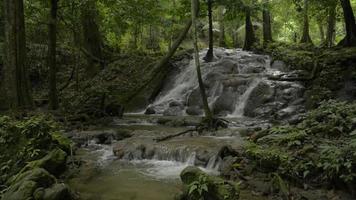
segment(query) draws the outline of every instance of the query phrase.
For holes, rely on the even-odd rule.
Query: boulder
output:
[[[183,108],[184,107],[183,104],[177,101],[173,101],[169,103],[169,107],[179,107]]]
[[[185,186],[188,186],[194,182],[201,180],[201,176],[202,177],[206,180],[205,184],[207,185],[208,189],[208,190],[204,195],[203,193],[204,199],[215,200],[238,200],[239,198],[239,193],[238,184],[237,184],[233,182],[223,180],[222,178],[211,176],[205,173],[201,170],[199,168],[190,166],[190,167],[185,168],[180,175],[181,179]],[[180,195],[181,200],[187,200],[192,199],[188,196],[192,195],[188,193],[188,195]]]
[[[285,62],[280,60],[276,60],[272,62],[271,67],[273,69],[278,70],[283,72],[287,72],[288,71],[288,67],[285,63]]]
[[[152,107],[148,107],[145,112],[144,114],[147,115],[151,115],[156,114],[156,112],[154,108]]]
[[[191,93],[188,98],[188,102],[187,103],[188,107],[196,106],[200,107],[204,106],[203,105],[199,89],[197,88],[198,89],[194,89]]]
[[[40,168],[35,169],[23,172],[20,173],[10,180],[9,183],[10,187],[8,189],[3,195],[3,199],[10,200],[22,200],[33,199],[33,195],[37,188],[43,187],[47,187],[53,184],[56,180],[54,176],[53,176],[44,169]]]
[[[232,87],[227,87],[229,88],[224,88],[224,90],[222,93],[218,98],[214,104],[213,107],[214,114],[220,115],[223,113],[232,113],[234,110],[236,104],[237,94],[238,93],[234,92]]]
[[[252,91],[246,103],[245,109],[244,110],[244,114],[249,117],[256,117],[257,115],[255,111],[256,109],[266,103],[272,99],[275,93],[275,92],[274,88],[269,85],[270,84],[264,82],[260,82]]]
[[[234,60],[227,58],[222,58],[220,61],[213,65],[215,66],[212,67],[217,68],[213,71],[218,72],[219,72],[223,74],[236,74],[238,73],[238,69],[237,64]]]
[[[36,190],[33,195],[36,200],[69,200],[73,199],[73,196],[68,186],[67,185],[62,183],[63,184],[55,184],[53,185],[49,188],[41,188],[43,187],[36,189]]]
[[[196,116],[202,115],[203,113],[203,111],[200,107],[196,106],[191,106],[193,107],[189,107],[186,109],[186,113],[189,115]]]
[[[46,170],[50,173],[56,176],[60,175],[61,174],[66,170],[66,166],[67,154],[62,150],[58,148],[57,148],[48,153],[46,156],[41,159],[30,162],[22,169],[20,173],[38,168],[42,168]]]
[[[181,107],[177,106],[173,107],[170,107],[163,112],[163,115],[166,116],[181,116],[183,113],[183,109]]]

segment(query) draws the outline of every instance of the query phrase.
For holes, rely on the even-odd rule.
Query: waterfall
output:
[[[246,105],[256,105],[256,108],[249,108],[249,112],[251,116],[269,117],[272,113],[281,111],[303,96],[303,86],[295,82],[291,83],[287,83],[283,81],[278,81],[278,77],[289,76],[295,76],[296,71],[289,71],[281,68],[286,68],[280,61],[275,67],[271,66],[271,60],[269,56],[256,54],[238,49],[232,49],[216,48],[214,52],[216,57],[215,61],[207,63],[203,59],[207,50],[203,50],[200,54],[202,76],[206,89],[209,104],[214,114],[226,117],[239,118],[244,116],[244,112]],[[203,107],[198,86],[194,61],[187,59],[176,63],[176,69],[172,70],[167,79],[162,90],[153,103],[149,107],[152,113],[165,115],[169,116],[200,115],[204,114]],[[263,101],[258,99],[270,96],[277,99],[270,99]],[[269,94],[273,93],[275,89],[279,89],[274,96]],[[277,79],[269,80],[270,76],[277,77]],[[255,98],[249,98],[253,94],[259,96]],[[286,101],[285,96],[293,96]],[[261,89],[255,90],[256,87],[265,87]],[[248,101],[259,101],[257,104]],[[288,94],[289,91],[297,95]],[[268,94],[262,94],[265,92],[271,92]],[[268,101],[278,102],[274,104]]]
[[[239,99],[234,111],[231,116],[230,114],[229,117],[243,117],[244,115],[244,111],[247,101],[250,96],[252,92],[257,86],[261,81],[260,79],[254,79],[245,92]]]

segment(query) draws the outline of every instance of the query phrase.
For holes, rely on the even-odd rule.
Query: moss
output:
[[[51,134],[52,138],[54,142],[58,144],[59,148],[60,148],[66,152],[68,155],[69,153],[70,155],[71,147],[73,144],[73,143],[70,139],[66,137],[60,132],[54,132],[52,133]]]
[[[37,168],[33,170],[20,173],[9,182],[10,187],[6,191],[3,196],[3,199],[10,200],[28,199],[32,199],[33,198],[33,194],[38,187],[46,187],[51,185],[55,182],[55,178],[45,170],[40,168]]]
[[[41,168],[45,169],[52,174],[57,175],[59,175],[65,171],[66,165],[67,154],[62,150],[58,148],[53,150],[44,157],[41,159],[28,163],[22,170],[22,172],[25,171],[32,170],[37,168]]]

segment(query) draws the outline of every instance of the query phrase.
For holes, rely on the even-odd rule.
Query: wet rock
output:
[[[219,168],[219,170],[222,176],[227,177],[228,177],[228,178],[232,176],[235,172],[231,171],[233,170],[233,165],[238,162],[238,158],[233,156],[228,156],[223,159]]]
[[[199,89],[196,89],[192,91],[188,98],[188,104],[187,102],[188,107],[193,107],[197,106],[198,107],[202,107],[203,105]]]
[[[257,108],[261,106],[267,102],[273,99],[275,92],[274,88],[273,88],[268,84],[264,82],[261,82],[254,88],[246,103],[245,109],[244,110],[244,114],[249,117],[255,117],[259,114],[255,112]]]
[[[170,107],[163,112],[163,115],[166,116],[181,116],[183,113],[183,111],[181,107],[177,106],[173,107]]]
[[[280,70],[278,71],[286,72],[288,71],[288,67],[284,61],[278,60],[276,60],[272,62],[271,67],[273,69]]]
[[[196,106],[191,106],[193,107],[189,107],[186,109],[186,113],[189,115],[196,116],[202,115],[203,113],[203,111],[200,107]]]
[[[234,92],[232,87],[227,87],[229,88],[225,88],[223,92],[219,97],[214,104],[213,108],[214,114],[220,115],[224,113],[222,112],[228,113],[232,113],[234,110],[236,102],[237,96],[236,92]]]
[[[219,151],[218,156],[223,159],[226,157],[230,156],[234,157],[239,156],[239,153],[230,146],[223,146]]]
[[[147,115],[151,115],[156,114],[156,112],[154,108],[152,107],[148,107],[145,112],[144,114]]]
[[[238,72],[237,63],[235,61],[228,58],[223,58],[212,67],[214,67],[216,68],[215,72],[219,72],[223,74],[237,74]]]
[[[171,101],[173,102],[169,103],[169,107],[177,107],[184,108],[183,104],[177,101]]]
[[[205,177],[208,190],[209,191],[204,194],[203,193],[204,199],[225,200],[238,200],[239,198],[239,191],[237,183],[226,181],[218,177],[210,176],[208,175],[198,168],[194,167],[186,167],[182,172],[180,176],[183,183],[187,186],[194,182],[195,181],[199,181],[201,177]],[[188,200],[190,195],[182,195],[181,198],[184,198],[181,200]]]

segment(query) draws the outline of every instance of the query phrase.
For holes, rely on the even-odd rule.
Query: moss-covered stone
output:
[[[41,159],[28,163],[21,171],[26,171],[38,168],[42,168],[45,169],[52,174],[57,176],[64,172],[66,168],[66,164],[67,154],[62,150],[58,148],[53,150],[44,157]]]
[[[32,170],[20,173],[10,181],[10,186],[3,196],[3,199],[8,200],[29,200],[33,199],[33,195],[36,189],[40,187],[47,187],[51,185],[55,182],[55,178],[44,169],[40,168],[37,168]]]

